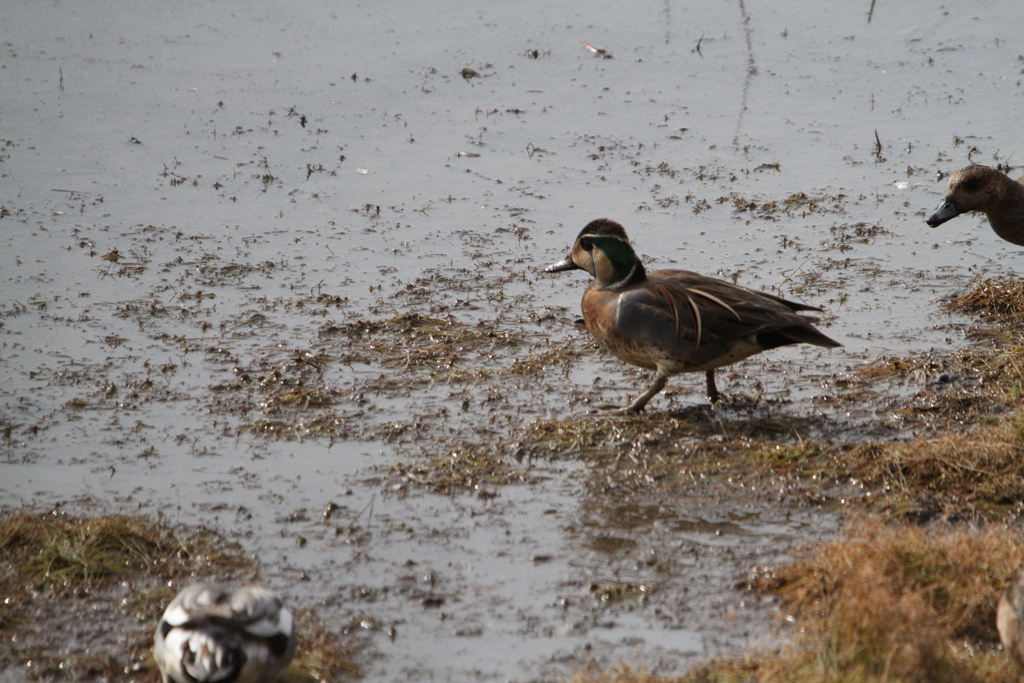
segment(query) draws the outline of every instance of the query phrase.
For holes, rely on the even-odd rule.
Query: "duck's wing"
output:
[[[801,310],[815,311],[819,309],[688,271],[663,270],[649,273],[647,281],[621,294],[618,307],[618,329],[645,336],[643,341],[669,348],[685,345],[696,347],[717,345],[754,335],[764,349],[791,343],[803,342],[824,346],[837,346],[841,345],[817,331],[809,324],[815,320],[796,314]]]

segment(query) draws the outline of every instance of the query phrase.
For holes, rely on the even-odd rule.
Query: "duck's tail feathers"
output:
[[[769,349],[792,344],[805,343],[828,348],[842,347],[843,345],[822,333],[807,323],[806,325],[797,325],[759,334],[757,336],[758,343],[765,349]]]

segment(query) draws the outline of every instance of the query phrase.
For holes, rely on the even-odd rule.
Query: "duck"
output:
[[[1003,646],[1020,669],[1024,672],[1024,629],[1021,624],[1024,619],[1024,566],[1017,571],[1003,594],[998,601],[996,623],[998,632]]]
[[[244,586],[233,591],[207,583],[198,583],[182,589],[166,608],[155,631],[153,653],[164,683],[272,683],[278,680],[294,656],[296,644],[292,614],[273,591],[261,586]]]
[[[1024,177],[1016,181],[997,169],[975,164],[954,171],[948,179],[944,202],[926,221],[928,226],[934,228],[963,213],[971,211],[980,211],[985,213],[992,228],[1000,238],[1016,245],[1024,246]]]
[[[588,330],[604,349],[628,364],[655,371],[651,386],[621,411],[637,414],[663,389],[669,376],[689,372],[705,372],[707,397],[714,404],[721,396],[715,381],[715,370],[766,350],[801,342],[827,348],[843,346],[811,326],[818,319],[799,315],[797,311],[817,311],[821,309],[684,270],[660,270],[647,272],[634,250],[622,225],[605,217],[591,221],[580,231],[567,258],[544,268],[549,273],[580,269],[594,277],[582,300],[583,319]]]

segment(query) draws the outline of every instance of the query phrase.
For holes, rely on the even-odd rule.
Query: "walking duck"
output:
[[[972,165],[957,170],[949,176],[944,202],[925,222],[933,228],[963,213],[971,211],[981,211],[985,213],[991,226],[998,236],[1007,241],[1024,247],[1024,176],[1017,182],[996,169],[980,165]]]
[[[258,586],[247,586],[232,592],[209,584],[199,583],[183,589],[167,607],[155,631],[154,658],[162,674],[162,683],[273,683],[283,674],[295,653],[295,638],[292,615],[272,591]]]
[[[824,347],[842,346],[810,325],[817,320],[799,315],[795,312],[822,310],[681,269],[646,272],[620,224],[606,218],[591,221],[579,234],[568,257],[544,269],[549,273],[581,268],[595,278],[583,296],[582,309],[586,327],[606,350],[629,364],[656,371],[652,385],[622,411],[637,414],[664,387],[669,376],[686,372],[706,372],[706,392],[712,404],[720,398],[714,375],[715,369],[741,360],[759,352],[791,344],[806,343]]]

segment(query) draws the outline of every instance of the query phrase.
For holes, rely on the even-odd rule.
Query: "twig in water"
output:
[[[528,143],[526,150],[528,154],[528,157],[532,159],[535,154],[541,155],[542,154],[550,154],[547,150],[537,147],[531,143]]]

